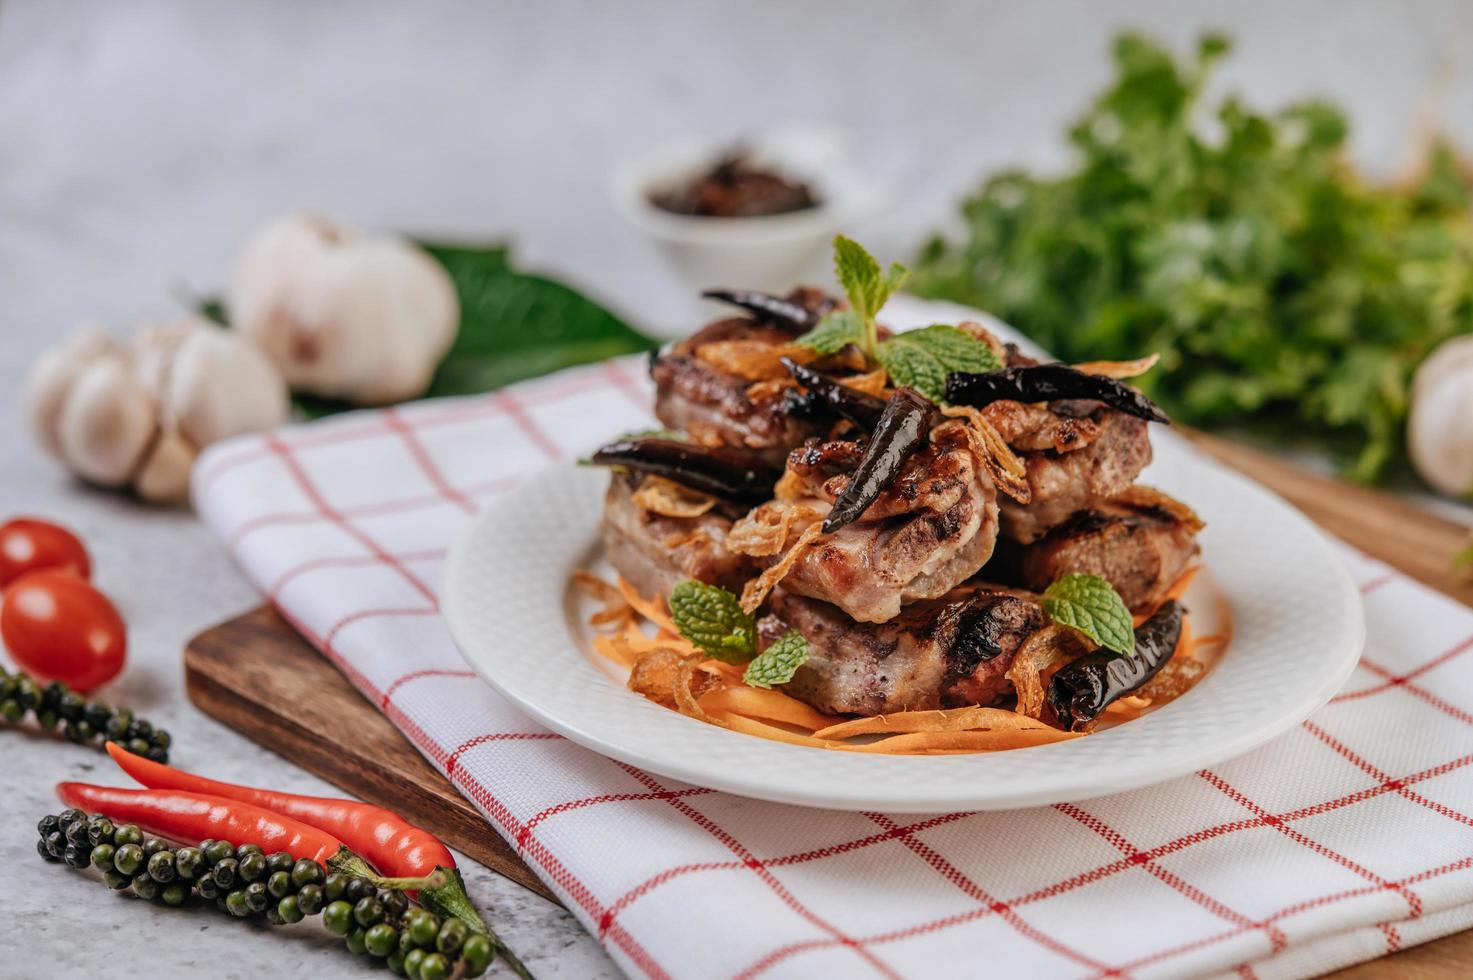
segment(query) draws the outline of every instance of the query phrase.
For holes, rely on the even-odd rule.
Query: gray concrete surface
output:
[[[355,224],[482,238],[511,236],[526,262],[564,274],[646,322],[678,320],[686,303],[655,256],[614,215],[605,192],[611,166],[654,142],[693,133],[734,136],[779,121],[837,122],[855,134],[861,164],[896,188],[893,205],[859,233],[883,252],[908,252],[981,174],[1002,164],[1058,165],[1062,125],[1106,76],[1106,39],[1121,25],[1143,25],[1182,45],[1205,26],[1226,28],[1240,44],[1221,81],[1267,104],[1314,92],[1353,109],[1357,159],[1380,172],[1393,169],[1442,68],[1473,40],[1470,5],[1450,2],[909,3],[880,2],[488,3],[72,3],[0,0],[0,397],[11,399],[32,356],[81,318],[102,319],[120,331],[178,310],[178,294],[219,285],[237,244],[256,222],[284,208],[311,207]],[[94,548],[99,582],[114,595],[131,624],[132,665],[109,694],[168,725],[185,759],[222,776],[311,792],[329,788],[194,711],[184,698],[178,656],[189,635],[254,603],[256,596],[216,541],[185,513],[154,510],[76,485],[34,449],[13,407],[0,414],[0,515],[40,512],[75,526]],[[105,772],[97,757],[70,746],[9,731],[0,735],[0,901],[9,921],[0,936],[0,976],[336,976],[370,969],[306,930],[288,940],[202,912],[148,910],[35,860],[31,825],[51,807],[53,782]],[[614,969],[567,913],[475,867],[472,893],[541,976],[597,977]],[[1447,123],[1473,145],[1473,73],[1463,71],[1445,92]]]

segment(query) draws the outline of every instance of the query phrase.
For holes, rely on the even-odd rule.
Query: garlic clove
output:
[[[174,323],[144,327],[135,337],[132,346],[132,363],[135,376],[146,391],[157,401],[162,401],[165,397],[174,363],[185,342],[194,332],[196,324],[192,318]]]
[[[393,236],[361,236],[311,216],[293,216],[272,222],[250,240],[238,263],[230,291],[230,308],[234,325],[264,349],[294,389],[371,405],[399,401],[423,394],[438,364],[453,342],[459,318],[458,298],[447,272],[425,252],[406,240]]]
[[[116,486],[125,484],[137,468],[156,431],[156,405],[136,379],[128,362],[123,357],[104,357],[83,367],[70,385],[59,415],[55,429],[60,457],[79,475],[98,484]]]
[[[1407,425],[1408,451],[1415,469],[1434,488],[1453,497],[1473,495],[1473,337],[1459,337],[1443,343],[1420,366],[1413,380],[1410,416]]]
[[[263,352],[239,335],[195,319],[184,324],[188,334],[175,352],[162,398],[165,417],[195,446],[204,446],[233,435],[275,428],[285,422],[291,405],[284,379]]]
[[[192,444],[176,430],[167,427],[162,429],[147,458],[133,479],[133,488],[140,497],[152,503],[167,504],[182,503],[188,499],[190,473],[198,453]]]
[[[60,457],[62,452],[57,433],[59,420],[69,392],[79,374],[93,363],[103,358],[123,358],[122,350],[101,326],[88,324],[81,327],[63,343],[43,352],[28,371],[23,388],[23,408],[36,439],[50,455]]]

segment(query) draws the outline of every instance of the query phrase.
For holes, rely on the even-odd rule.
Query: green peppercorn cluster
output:
[[[377,888],[370,880],[327,871],[319,863],[280,852],[268,855],[256,844],[233,846],[228,841],[206,840],[194,846],[176,848],[158,838],[146,837],[135,824],[116,825],[108,818],[70,809],[39,821],[38,854],[49,862],[64,862],[75,869],[96,868],[109,888],[118,891],[129,889],[140,898],[178,907],[193,899],[212,901],[219,910],[237,918],[262,918],[276,925],[291,924],[319,914],[326,929],[343,938],[351,951],[376,957],[397,974],[419,980],[444,980],[452,975],[477,978],[487,970],[495,953],[490,939],[458,919],[441,917],[411,903],[402,891]]]
[[[72,742],[100,748],[105,741],[114,741],[136,754],[163,763],[167,762],[172,739],[167,731],[155,727],[146,719],[136,718],[131,710],[125,707],[114,708],[102,702],[87,699],[61,682],[53,681],[43,686],[24,672],[10,673],[0,666],[0,721],[16,724],[32,713],[40,728],[49,732],[61,727],[66,738]]]

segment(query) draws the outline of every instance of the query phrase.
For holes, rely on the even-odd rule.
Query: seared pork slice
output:
[[[664,596],[677,582],[691,578],[738,592],[745,581],[758,573],[750,558],[729,552],[725,543],[733,518],[717,508],[694,517],[669,517],[654,513],[638,505],[633,498],[639,478],[615,472],[607,493],[601,529],[606,555],[617,571],[644,596]]]
[[[1196,536],[1204,525],[1188,507],[1158,491],[1138,486],[1111,500],[1075,514],[1038,541],[1019,550],[1017,582],[1029,589],[1040,591],[1067,573],[1095,574],[1109,581],[1132,611],[1148,610],[1156,606],[1198,551]]]
[[[1022,641],[1048,623],[1048,618],[1036,601],[984,585],[970,583],[939,598],[910,604],[898,616],[882,624],[857,623],[833,605],[778,589],[768,599],[769,614],[758,623],[763,642],[769,642],[789,629],[797,629],[809,643],[810,656],[783,690],[826,713],[869,715],[999,702],[1014,692],[1005,675]]]
[[[1006,499],[1000,502],[1002,535],[1026,544],[1038,540],[1076,512],[1113,498],[1126,490],[1153,457],[1145,421],[1095,402],[1061,401],[1038,406],[1000,400],[983,408],[983,413],[1024,461],[1032,499],[1027,505]]]
[[[853,619],[877,624],[898,616],[904,603],[941,596],[977,572],[992,554],[998,527],[997,492],[962,422],[949,421],[933,429],[929,442],[910,457],[897,477],[856,521],[816,540],[803,550],[781,581],[787,591],[834,603]],[[777,499],[756,508],[733,527],[731,548],[752,555],[768,567],[784,559],[810,526],[822,519],[845,488],[863,450],[860,443],[845,441],[821,443],[814,441],[791,452]]]
[[[771,463],[780,466],[788,451],[814,433],[813,422],[790,414],[784,384],[760,384],[761,380],[787,378],[779,359],[785,353],[796,353],[789,324],[739,317],[715,321],[653,358],[650,371],[656,387],[655,415],[668,427],[687,432],[696,443],[764,451]],[[833,307],[833,301],[815,289],[795,289],[787,298],[819,316]]]
[[[751,395],[752,380],[721,371],[696,353],[702,344],[734,341],[768,344],[777,349],[791,340],[790,334],[743,317],[715,322],[653,360],[650,374],[656,385],[655,414],[665,426],[688,433],[695,442],[706,445],[735,447],[760,451],[772,462],[779,464],[790,448],[811,434],[808,421],[790,417],[782,389]]]

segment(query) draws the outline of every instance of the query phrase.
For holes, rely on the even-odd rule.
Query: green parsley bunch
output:
[[[1009,171],[991,178],[961,207],[967,233],[959,240],[933,239],[922,252],[912,284],[917,293],[977,305],[1009,321],[1064,361],[1129,358],[1157,350],[1164,369],[1136,383],[1181,421],[1202,426],[1231,425],[1310,439],[1337,452],[1354,478],[1376,480],[1403,456],[1409,380],[1414,368],[1439,341],[1473,329],[1473,180],[1444,145],[1433,151],[1425,175],[1412,187],[1377,187],[1359,178],[1344,160],[1347,120],[1335,107],[1311,100],[1266,114],[1231,96],[1211,103],[1203,95],[1211,67],[1230,49],[1223,37],[1207,36],[1184,63],[1147,38],[1126,34],[1115,43],[1116,79],[1068,131],[1077,164],[1059,179]]]

